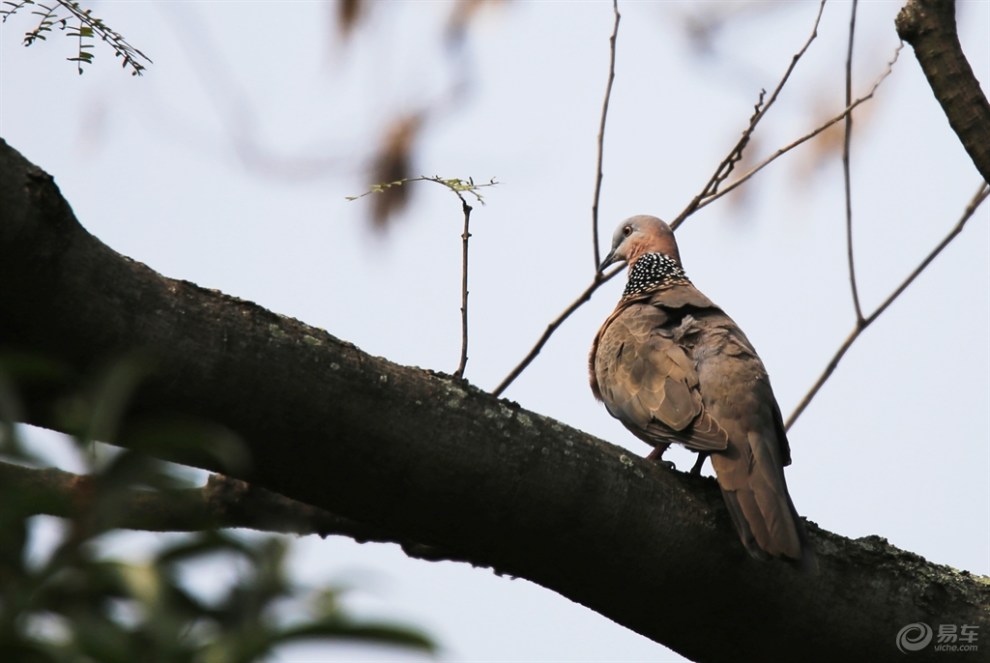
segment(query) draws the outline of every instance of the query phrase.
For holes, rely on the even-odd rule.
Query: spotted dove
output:
[[[655,447],[651,457],[658,460],[673,441],[700,453],[693,472],[698,473],[707,454],[710,458],[728,510],[744,547],[756,558],[779,556],[801,560],[805,537],[786,487],[783,468],[790,463],[790,452],[781,416],[766,371],[752,345],[734,321],[693,286],[683,270],[673,233],[667,224],[654,216],[631,216],[619,226],[613,237],[612,248],[599,269],[621,260],[630,265],[627,286],[614,312],[608,317],[595,338],[589,360],[591,391],[630,432]]]

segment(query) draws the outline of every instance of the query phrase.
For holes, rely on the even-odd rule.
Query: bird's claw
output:
[[[661,459],[669,445],[665,444],[665,445],[655,447],[646,457],[646,459],[652,461],[668,470],[676,470],[676,466],[673,462]]]
[[[709,454],[704,452],[700,452],[695,463],[689,473],[692,476],[701,476],[701,471],[705,461]]]

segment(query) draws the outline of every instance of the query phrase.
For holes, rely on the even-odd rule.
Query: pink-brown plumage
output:
[[[662,220],[649,216],[634,216],[621,224],[613,237],[613,248],[601,267],[622,259],[630,264],[630,275],[624,295],[595,337],[588,362],[592,392],[633,434],[657,448],[652,457],[657,458],[674,441],[710,457],[723,496],[742,543],[755,557],[780,556],[797,560],[808,554],[801,525],[788,493],[782,467],[790,463],[790,451],[779,410],[765,368],[748,339],[732,319],[693,286],[684,273],[673,232]]]

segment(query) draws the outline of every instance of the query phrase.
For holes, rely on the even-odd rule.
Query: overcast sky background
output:
[[[20,43],[28,21],[16,17],[0,28],[0,136],[54,177],[84,227],[114,249],[167,275],[238,296],[316,326],[393,361],[451,373],[458,362],[461,213],[457,198],[433,183],[414,184],[412,203],[384,236],[370,232],[368,200],[346,201],[367,188],[369,158],[388,123],[403,114],[434,107],[415,149],[414,173],[499,181],[472,216],[469,381],[493,389],[592,277],[591,213],[597,129],[607,70],[612,11],[608,2],[512,2],[486,8],[471,22],[462,51],[447,50],[441,37],[453,5],[445,2],[378,3],[346,41],[337,28],[330,2],[90,2],[97,14],[155,61],[142,78],[131,78],[102,44],[82,77],[68,61],[74,42],[58,35],[27,50]],[[934,562],[990,574],[990,207],[984,205],[953,244],[858,341],[792,431],[788,484],[799,513],[848,538],[877,534]],[[770,90],[810,32],[818,3],[744,5],[623,2],[615,86],[609,118],[601,209],[603,245],[620,219],[642,212],[672,218],[697,192],[745,126],[761,86]],[[780,159],[743,190],[692,217],[677,234],[686,271],[698,286],[735,318],[762,354],[785,416],[791,412],[855,324],[846,269],[840,154],[814,142]],[[670,651],[547,589],[461,564],[411,561],[395,546],[308,537],[295,543],[292,568],[301,581],[357,584],[350,604],[358,613],[404,619],[436,635],[447,661],[682,661]],[[876,96],[857,113],[852,161],[855,251],[863,309],[871,313],[956,222],[981,181],[932,96],[909,46]],[[504,396],[643,455],[648,451],[592,400],[586,377],[587,347],[622,290],[617,278],[572,317]],[[849,3],[828,4],[817,38],[750,146],[751,155],[767,155],[842,109]],[[892,21],[902,2],[863,2],[857,20],[853,94],[867,92],[898,46]],[[990,2],[959,2],[960,40],[985,91],[990,80]],[[305,646],[286,649],[277,661],[421,660],[392,650]],[[690,17],[727,15],[704,49],[687,36]],[[141,555],[156,543],[154,534],[111,536],[111,553]],[[38,431],[31,438],[54,454],[58,436]],[[468,82],[456,102],[435,110],[461,80]],[[682,451],[669,456],[685,471],[692,459]]]

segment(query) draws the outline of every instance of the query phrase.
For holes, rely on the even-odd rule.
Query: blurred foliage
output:
[[[114,51],[114,56],[122,59],[122,67],[131,69],[132,75],[141,75],[146,67],[141,61],[152,62],[145,54],[128,43],[122,35],[111,28],[99,18],[93,15],[91,9],[85,9],[76,0],[54,0],[49,4],[28,0],[13,1],[5,0],[0,11],[3,23],[21,11],[37,18],[34,27],[26,32],[23,43],[27,47],[38,41],[46,41],[48,35],[56,29],[77,42],[76,55],[66,59],[76,63],[78,73],[83,74],[83,65],[92,63],[95,56],[93,49],[97,37]]]
[[[343,589],[302,587],[290,581],[286,563],[289,544],[285,537],[269,536],[242,538],[220,530],[170,536],[144,559],[115,559],[100,552],[122,509],[135,492],[189,485],[173,466],[135,450],[117,450],[92,441],[94,429],[108,426],[107,412],[120,417],[126,409],[127,394],[137,386],[134,372],[125,361],[105,372],[82,401],[90,401],[92,426],[74,439],[79,460],[86,466],[87,478],[69,518],[50,547],[32,541],[37,529],[31,521],[41,497],[0,482],[0,661],[31,663],[160,661],[164,662],[237,663],[261,660],[282,644],[304,640],[349,641],[390,645],[430,652],[435,648],[432,640],[420,631],[389,622],[352,618],[343,607]],[[0,461],[34,467],[49,464],[22,440],[15,416],[22,411],[14,385],[26,375],[44,375],[45,361],[31,362],[22,357],[15,362],[0,361]],[[187,579],[215,567],[220,562],[230,580],[205,592],[190,584]],[[212,585],[219,579],[209,574]]]
[[[392,183],[384,186],[373,184],[372,190],[381,195],[375,197],[372,203],[371,216],[373,227],[379,231],[385,230],[389,221],[405,208],[408,202],[408,187],[396,186],[409,179],[412,168],[414,146],[423,124],[424,117],[418,113],[396,118],[384,134],[384,138],[374,158],[371,170],[371,182],[376,183]],[[380,186],[376,191],[373,186]]]
[[[444,39],[451,45],[456,47],[465,41],[467,31],[474,19],[486,5],[499,5],[503,0],[459,0],[450,4],[449,10],[444,31]],[[337,0],[334,4],[333,19],[339,31],[345,38],[355,31],[360,23],[366,20],[373,10],[388,4],[369,0]]]

